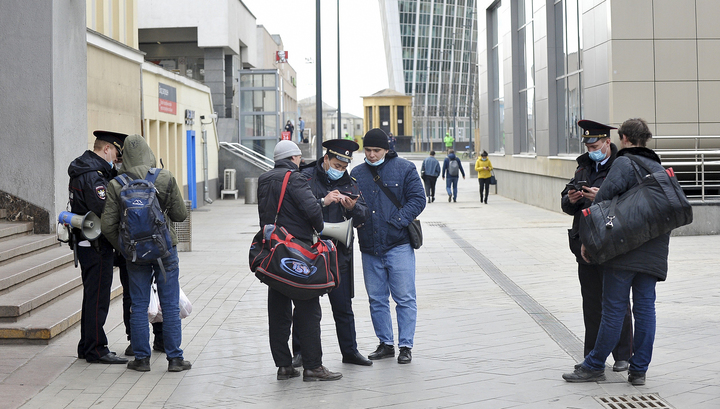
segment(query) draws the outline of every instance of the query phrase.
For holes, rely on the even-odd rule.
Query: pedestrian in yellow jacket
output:
[[[484,150],[481,155],[477,160],[475,165],[475,169],[478,174],[480,197],[480,202],[487,204],[489,193],[489,189],[491,177],[492,173],[491,172],[493,168],[491,162],[488,158],[488,153]]]

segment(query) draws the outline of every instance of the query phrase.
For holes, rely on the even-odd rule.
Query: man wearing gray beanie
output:
[[[284,227],[293,237],[312,245],[313,232],[322,232],[324,226],[322,208],[312,192],[306,177],[301,176],[299,170],[302,154],[298,146],[292,141],[284,140],[277,143],[274,150],[275,168],[261,175],[258,182],[258,209],[261,229],[269,223]],[[277,370],[277,380],[284,380],[300,376],[300,372],[292,366],[292,357],[288,343],[293,320],[292,309],[293,303],[295,308],[295,332],[298,336],[302,345],[303,361],[303,381],[328,381],[340,379],[343,374],[331,372],[322,365],[322,352],[320,332],[321,309],[318,296],[307,300],[292,299],[268,286],[268,308],[270,348]],[[284,179],[289,171],[290,175],[281,207],[278,212],[278,207]]]
[[[380,129],[375,128],[367,132],[363,140],[366,161],[352,169],[352,176],[356,179],[370,212],[364,224],[357,229],[362,260],[364,280],[369,299],[372,322],[379,344],[375,352],[367,357],[372,360],[395,357],[393,329],[389,298],[390,293],[397,304],[398,342],[399,351],[398,364],[409,364],[412,360],[411,350],[413,346],[417,315],[415,280],[415,254],[410,242],[407,226],[422,212],[426,205],[424,188],[414,164],[400,157],[390,149],[387,135]],[[400,208],[394,205],[393,199],[400,202]],[[397,195],[391,200],[389,194]]]

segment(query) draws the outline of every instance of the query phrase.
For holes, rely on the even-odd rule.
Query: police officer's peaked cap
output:
[[[322,146],[326,148],[328,153],[332,153],[341,161],[348,163],[352,162],[352,156],[353,152],[359,149],[359,145],[355,142],[351,140],[345,139],[334,139],[323,142]]]
[[[97,139],[102,140],[108,142],[112,144],[117,148],[118,152],[118,156],[121,156],[125,138],[129,135],[110,131],[97,130],[92,133]]]
[[[594,143],[603,138],[607,138],[611,136],[610,131],[618,128],[588,120],[581,120],[577,123],[583,130],[583,140],[582,142],[587,144]]]

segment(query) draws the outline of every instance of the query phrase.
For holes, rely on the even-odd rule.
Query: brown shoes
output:
[[[286,380],[292,378],[301,376],[300,375],[300,371],[290,366],[287,367],[279,367],[277,373],[277,380]]]
[[[309,369],[304,369],[303,374],[303,381],[307,382],[316,381],[331,381],[338,380],[342,378],[342,374],[338,372],[332,372],[327,369],[322,365],[317,368],[311,370]]]

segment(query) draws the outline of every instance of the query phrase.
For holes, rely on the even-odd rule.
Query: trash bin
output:
[[[258,178],[245,178],[245,204],[257,204],[258,200],[257,198]]]

